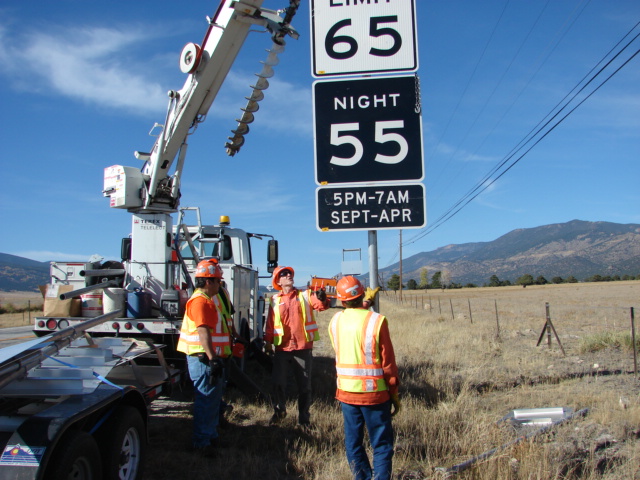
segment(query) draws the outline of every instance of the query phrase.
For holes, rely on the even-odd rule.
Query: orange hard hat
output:
[[[358,279],[352,276],[345,276],[338,281],[336,288],[337,294],[337,298],[342,301],[347,301],[352,300],[366,293],[364,287]]]
[[[277,267],[274,271],[272,275],[272,284],[273,288],[277,290],[281,290],[282,288],[277,282],[281,272],[287,270],[291,272],[292,278],[294,275],[294,269],[291,267],[285,266],[281,266],[283,267]]]
[[[208,260],[204,260],[198,263],[195,273],[195,278],[222,278],[223,274],[221,269],[216,261],[209,259]]]

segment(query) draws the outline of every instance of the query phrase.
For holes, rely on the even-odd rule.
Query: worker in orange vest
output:
[[[321,311],[329,308],[329,302],[324,291],[313,292],[309,290],[301,291],[294,287],[294,271],[292,267],[278,267],[273,271],[272,284],[278,292],[270,298],[264,338],[266,351],[271,352],[275,346],[273,362],[272,380],[274,391],[274,412],[269,423],[273,425],[280,423],[286,417],[286,392],[288,371],[292,369],[298,389],[298,424],[305,429],[310,429],[310,407],[312,403],[311,378],[313,357],[312,352],[313,344],[319,337],[314,311]]]
[[[189,375],[193,383],[195,396],[193,417],[194,423],[192,441],[194,450],[209,456],[215,454],[215,448],[220,446],[217,429],[219,418],[220,404],[225,384],[225,363],[231,354],[230,337],[227,324],[220,310],[219,303],[214,300],[219,291],[222,280],[222,271],[215,261],[204,260],[198,263],[195,274],[195,291],[187,303],[178,343],[177,350],[186,354]]]
[[[358,279],[352,276],[345,276],[337,282],[337,297],[346,308],[334,315],[329,326],[329,333],[336,357],[337,388],[336,397],[341,403],[344,422],[346,456],[355,480],[386,480],[391,478],[394,440],[391,418],[400,411],[401,406],[398,394],[399,381],[398,372],[386,317],[363,307],[365,289]],[[369,461],[363,442],[365,425],[368,432],[373,454],[373,467]]]

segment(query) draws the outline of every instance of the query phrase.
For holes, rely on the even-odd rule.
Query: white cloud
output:
[[[5,49],[0,53],[1,70],[10,77],[14,88],[38,92],[42,94],[56,94],[104,107],[122,109],[143,114],[164,110],[166,103],[165,89],[139,72],[146,70],[126,53],[148,38],[132,30],[100,28],[86,28],[78,30],[54,29],[47,31],[29,32],[9,38],[6,28],[0,28],[0,36]]]
[[[10,252],[9,254],[37,261],[45,262],[50,261],[67,261],[88,262],[91,257],[96,254],[73,254],[57,251],[35,250]],[[98,257],[111,258],[106,256],[98,255]]]
[[[153,38],[142,33],[143,29],[130,27],[67,29],[56,27],[48,30],[30,31],[20,35],[10,32],[5,25],[0,25],[0,39],[4,48],[0,53],[0,71],[10,78],[13,88],[48,95],[59,95],[91,104],[145,116],[166,111],[168,88],[157,81],[161,76],[157,66],[151,66],[154,60],[143,58],[138,52]],[[268,130],[312,136],[311,87],[299,87],[277,76],[284,74],[275,67],[275,77],[269,79],[270,86],[265,92],[265,99],[260,103],[261,111],[256,112],[256,121],[260,120]],[[228,117],[230,111],[240,116],[246,103],[245,97],[250,95],[257,78],[253,74],[231,71],[210,113],[215,117]],[[179,84],[172,87],[177,90],[183,86]]]

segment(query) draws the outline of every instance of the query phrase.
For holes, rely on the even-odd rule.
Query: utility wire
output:
[[[640,51],[639,49],[564,116],[554,124],[546,132],[540,133],[588,86],[618,57],[638,38],[640,34],[636,35],[584,84],[578,91],[574,93],[568,101],[540,127],[536,129],[578,87],[591,72],[596,69],[613,50],[625,40],[640,23],[639,21],[590,71],[528,134],[511,151],[500,163],[496,166],[473,188],[437,219],[435,223],[424,231],[408,240],[405,245],[413,243],[427,235],[455,216],[461,210],[500,178],[515,165],[534,147],[607,82],[634,58]],[[528,149],[493,179],[490,178],[502,168],[521,150],[539,134],[541,135]]]
[[[454,206],[450,208],[436,220],[432,227],[427,228],[426,231],[414,237],[404,244],[408,245],[419,240],[435,230],[452,218],[479,195],[492,185],[520,161],[539,143],[579,107],[624,67],[640,53],[639,49],[584,98],[574,107],[570,110],[539,137],[526,151],[515,160],[498,175],[491,180],[487,177],[481,182],[477,184],[473,190],[461,198]],[[519,151],[536,136],[574,100],[576,96],[580,93],[591,83],[633,42],[640,36],[639,33],[619,52],[604,66],[577,92],[572,96],[570,100],[527,140],[511,154],[501,162],[499,166],[493,169],[491,175],[504,166]]]

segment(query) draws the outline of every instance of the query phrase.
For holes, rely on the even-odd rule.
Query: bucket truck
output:
[[[157,139],[149,150],[135,151],[135,157],[143,162],[142,168],[116,165],[105,168],[103,195],[109,199],[110,208],[124,209],[132,214],[131,235],[122,242],[122,261],[71,269],[72,262],[53,262],[51,268],[51,282],[72,285],[78,288],[59,296],[65,299],[102,288],[121,287],[127,290],[127,315],[91,329],[95,334],[137,337],[147,336],[176,346],[184,305],[193,288],[193,273],[200,258],[218,258],[224,273],[224,280],[235,308],[234,320],[236,331],[251,342],[262,337],[264,301],[259,293],[259,272],[253,262],[250,239],[267,239],[267,270],[270,274],[277,265],[277,242],[271,235],[250,233],[230,225],[228,217],[222,217],[218,225],[203,225],[198,208],[180,208],[180,183],[188,149],[187,139],[205,119],[251,27],[261,26],[270,33],[272,43],[257,79],[251,90],[236,126],[225,145],[228,155],[235,155],[243,145],[251,123],[267,88],[279,55],[284,49],[286,36],[299,37],[290,23],[299,6],[299,0],[289,0],[289,7],[276,11],[262,8],[262,0],[222,0],[213,17],[207,17],[208,26],[201,45],[188,43],[180,54],[179,65],[186,78],[183,88],[169,91],[167,112],[163,124],[156,124],[152,130]],[[52,316],[35,318],[35,333],[41,335],[80,323],[84,318]],[[147,308],[131,308],[139,296],[148,300]],[[198,221],[187,224],[184,217],[193,211]],[[175,226],[172,215],[177,213],[179,218]]]

